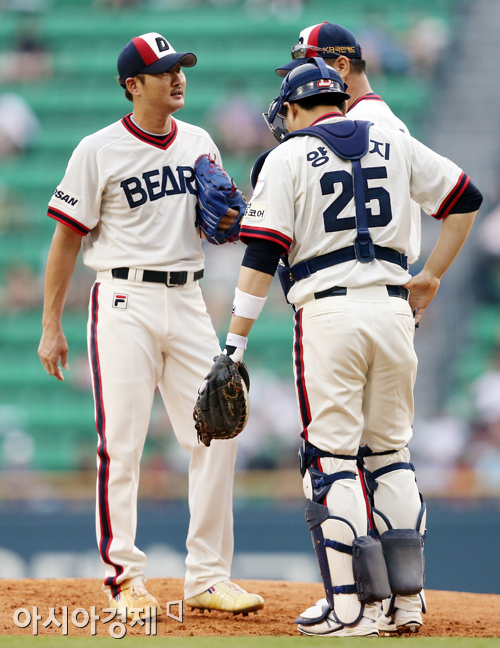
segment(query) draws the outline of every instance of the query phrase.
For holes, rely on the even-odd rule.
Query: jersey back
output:
[[[318,137],[304,136],[294,138],[276,147],[267,158],[243,220],[241,235],[243,242],[253,237],[272,240],[280,244],[289,255],[290,265],[352,245],[357,235],[356,227],[352,163],[336,156]],[[411,199],[416,200],[428,214],[441,218],[452,194],[463,186],[463,173],[454,163],[438,155],[406,134],[372,125],[369,132],[369,151],[361,160],[368,225],[374,244],[407,254],[411,235]],[[398,265],[376,259],[368,264],[350,261],[324,269],[296,283],[288,295],[288,300],[298,305],[311,297],[312,293],[336,286],[354,287],[373,284],[405,284],[411,276]],[[335,117],[322,123],[330,123],[345,117]]]

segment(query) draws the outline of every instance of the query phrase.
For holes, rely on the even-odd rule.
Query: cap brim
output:
[[[300,58],[298,59],[294,59],[276,69],[277,75],[283,78],[292,70],[301,65],[307,62],[308,59],[304,58]]]
[[[140,73],[145,74],[157,74],[168,71],[179,64],[183,67],[193,67],[197,62],[197,57],[192,53],[176,53],[165,56],[143,69]]]

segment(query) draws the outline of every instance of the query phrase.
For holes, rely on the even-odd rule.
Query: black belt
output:
[[[328,297],[333,296],[345,296],[347,293],[347,287],[342,287],[335,286],[326,290],[314,293],[315,299],[319,299]],[[409,296],[409,289],[403,287],[399,285],[387,285],[386,287],[389,296],[395,297],[399,297],[403,299],[408,300]]]
[[[169,287],[180,286],[186,284],[188,279],[188,271],[160,271],[144,270],[142,281],[147,282],[162,283]],[[124,267],[112,269],[112,276],[115,278],[124,279],[128,279],[129,273],[129,268]],[[204,274],[204,269],[194,272],[193,281],[196,281],[202,278]]]

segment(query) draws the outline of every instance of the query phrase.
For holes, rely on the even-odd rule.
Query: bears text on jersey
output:
[[[196,186],[195,173],[193,168],[188,166],[177,166],[176,171],[178,180],[176,179],[175,174],[169,166],[164,166],[161,172],[157,169],[142,173],[142,180],[134,176],[122,181],[120,184],[126,196],[130,209],[143,205],[147,200],[154,201],[166,196],[186,193],[186,191],[196,196]]]

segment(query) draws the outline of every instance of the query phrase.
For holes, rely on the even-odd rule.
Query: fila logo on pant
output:
[[[115,292],[113,299],[113,308],[126,309],[127,309],[128,297],[128,295],[124,294],[116,294]]]

